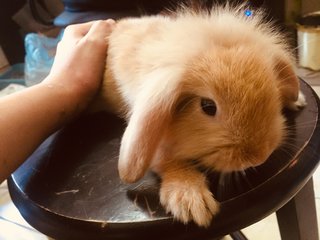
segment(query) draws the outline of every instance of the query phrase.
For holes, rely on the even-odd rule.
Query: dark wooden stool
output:
[[[113,239],[211,239],[232,233],[256,222],[276,211],[281,232],[282,239],[295,240],[301,239],[318,240],[318,234],[312,176],[319,162],[320,130],[318,123],[319,115],[319,99],[310,87],[302,81],[302,90],[306,95],[308,106],[298,113],[286,112],[287,122],[290,133],[287,143],[273,154],[266,163],[259,167],[240,173],[222,175],[215,173],[209,176],[213,193],[221,203],[221,211],[215,218],[210,229],[202,229],[192,224],[184,225],[174,221],[159,204],[158,192],[160,180],[151,172],[136,184],[126,185],[121,183],[117,171],[117,159],[120,140],[125,124],[119,119],[105,113],[84,116],[49,137],[19,169],[7,180],[12,199],[24,218],[35,228],[47,235],[57,239],[87,240],[92,239]]]

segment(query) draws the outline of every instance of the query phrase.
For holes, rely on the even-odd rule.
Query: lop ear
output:
[[[297,102],[299,95],[299,91],[300,87],[299,80],[296,75],[293,68],[293,65],[290,59],[285,57],[277,57],[276,60],[275,70],[278,75],[278,84],[280,92],[282,105],[285,107],[293,108],[294,105],[296,101]]]
[[[142,178],[148,168],[160,142],[164,133],[167,129],[173,117],[174,107],[180,92],[176,83],[177,79],[164,78],[161,81],[161,78],[166,76],[166,74],[162,75],[160,73],[157,80],[149,79],[150,84],[141,89],[136,100],[135,100],[131,115],[126,129],[122,139],[120,150],[118,166],[120,177],[124,182],[134,182]]]

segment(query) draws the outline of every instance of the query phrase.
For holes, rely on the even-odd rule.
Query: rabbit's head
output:
[[[269,156],[282,142],[286,134],[282,109],[289,101],[294,102],[298,96],[299,87],[298,80],[294,74],[291,67],[285,60],[275,56],[274,61],[259,55],[259,48],[252,48],[221,49],[221,52],[215,48],[212,52],[208,51],[190,65],[183,78],[185,82],[185,92],[175,110],[172,121],[168,126],[168,130],[166,134],[171,159],[180,160],[195,160],[205,166],[215,170],[225,172],[241,170],[262,164]]]
[[[147,79],[153,79],[146,82],[133,105],[127,128],[122,139],[119,162],[120,177],[127,182],[133,182],[142,177],[154,159],[158,168],[164,168],[168,164],[179,164],[184,165],[188,162],[199,162],[203,165],[215,170],[228,172],[262,164],[281,143],[286,135],[282,108],[298,99],[299,82],[293,71],[292,60],[281,40],[267,31],[261,33],[261,29],[256,33],[243,25],[243,29],[234,28],[229,32],[221,27],[221,34],[217,33],[220,26],[216,26],[214,34],[209,34],[205,46],[179,67],[175,66],[155,70]]]

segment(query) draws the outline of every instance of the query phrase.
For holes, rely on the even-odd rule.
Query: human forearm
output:
[[[0,182],[9,176],[36,148],[43,140],[56,130],[76,116],[87,107],[91,100],[99,90],[104,70],[107,48],[107,38],[111,31],[115,23],[112,19],[104,21],[98,21],[70,26],[66,28],[62,41],[58,44],[56,56],[51,70],[49,76],[41,83],[25,90],[0,99]]]
[[[80,110],[77,104],[78,96],[62,86],[58,86],[46,83],[42,83],[33,87],[4,98],[0,99],[0,131],[1,135],[0,140],[0,164],[1,168],[0,175],[0,182],[9,176],[36,148],[45,138],[77,115]]]

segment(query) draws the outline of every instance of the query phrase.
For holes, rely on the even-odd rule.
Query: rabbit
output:
[[[286,136],[285,120],[282,111],[283,107],[297,110],[307,104],[299,88],[299,82],[294,72],[294,58],[283,35],[274,28],[271,23],[264,22],[263,10],[256,10],[250,17],[245,14],[247,5],[236,6],[214,6],[210,11],[196,11],[182,7],[174,16],[160,15],[120,19],[108,39],[109,47],[102,89],[100,95],[99,104],[103,109],[118,114],[127,120],[127,125],[121,141],[118,168],[121,180],[127,183],[133,183],[142,178],[149,169],[161,176],[160,201],[167,212],[172,214],[175,219],[186,224],[192,221],[201,227],[209,227],[213,218],[219,210],[219,204],[209,190],[205,174],[198,170],[200,166],[213,171],[228,172],[243,170],[264,163],[273,151],[281,145]]]

